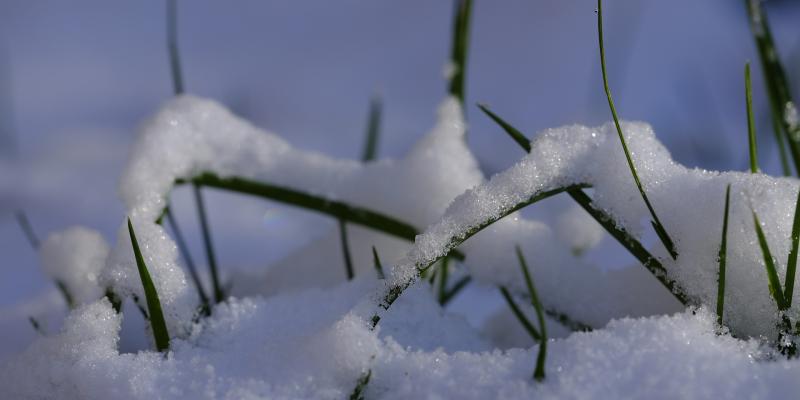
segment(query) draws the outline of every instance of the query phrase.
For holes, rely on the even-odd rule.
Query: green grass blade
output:
[[[170,210],[169,206],[167,206],[163,214],[166,218],[171,228],[178,248],[187,266],[201,302],[201,307],[204,314],[209,315],[211,310],[209,298],[204,289],[195,264],[178,224]]]
[[[786,118],[787,104],[792,103],[791,91],[778,51],[773,39],[767,15],[763,8],[760,0],[745,0],[745,6],[750,21],[751,29],[758,52],[771,109],[773,125],[776,135],[776,139],[779,145],[779,149],[783,149],[783,140],[786,139],[797,171],[800,171],[800,138],[797,134],[800,128],[791,126]],[[781,153],[782,159],[787,157]]]
[[[360,376],[353,391],[349,397],[349,400],[365,400],[364,391],[370,380],[371,376],[371,370],[370,370]]]
[[[602,210],[594,206],[592,199],[583,190],[570,190],[568,193],[572,199],[578,203],[588,213],[614,238],[631,254],[680,302],[684,305],[688,305],[690,300],[684,289],[675,281],[668,277],[666,269],[663,266],[642,244],[614,221],[612,217],[607,214]]]
[[[20,228],[31,246],[34,250],[38,250],[40,246],[40,241],[38,237],[35,233],[29,220],[26,213],[22,210],[18,210],[14,212],[15,218]]]
[[[574,332],[591,332],[594,328],[590,325],[583,322],[578,321],[572,318],[568,315],[564,313],[555,310],[549,309],[545,309],[545,314],[547,315],[569,329]]]
[[[225,295],[221,287],[214,250],[210,230],[203,198],[200,186],[195,183],[193,190],[197,207],[198,217],[200,222],[203,241],[209,267],[212,283],[212,287],[215,303],[219,303],[224,301]]]
[[[380,129],[382,117],[383,102],[380,96],[376,95],[370,101],[369,113],[366,134],[366,139],[362,155],[362,161],[367,162],[375,159],[377,154],[377,149],[380,136]]]
[[[788,257],[785,284],[785,296],[787,308],[791,306],[792,302],[794,284],[796,272],[798,253],[798,243],[800,240],[800,192],[798,192],[791,235],[791,249]]]
[[[765,264],[765,268],[767,273],[770,293],[776,302],[779,311],[783,311],[787,309],[785,302],[785,298],[783,293],[778,275],[774,264],[774,260],[769,249],[767,241],[756,213],[752,211],[755,228]]]
[[[600,56],[603,84],[608,103],[615,125],[628,165],[640,194],[648,209],[652,218],[651,222],[659,238],[673,259],[677,259],[678,254],[676,249],[674,243],[663,226],[649,200],[642,185],[626,143],[612,97],[607,77],[603,36],[602,11],[602,0],[598,0],[597,6],[598,24],[598,32]]]
[[[523,327],[528,333],[535,342],[541,342],[542,337],[538,330],[535,328],[528,318],[527,318],[513,299],[507,288],[501,286],[499,289],[502,295],[512,312],[519,321]]]
[[[42,336],[45,336],[45,333],[37,319],[29,315],[28,320],[35,332]]]
[[[64,299],[69,309],[75,308],[76,304],[73,297],[69,291],[68,287],[66,285],[63,281],[57,279],[53,281]]]
[[[177,31],[177,7],[176,0],[167,0],[166,5],[167,45],[169,57],[174,93],[178,95],[184,92],[183,78],[178,48]]]
[[[371,210],[350,205],[346,203],[279,186],[238,177],[232,177],[222,178],[212,173],[204,173],[190,180],[192,182],[207,187],[217,188],[255,196],[323,213],[336,218],[341,218],[348,222],[371,228],[384,233],[411,241],[420,233],[416,228],[402,221]],[[464,260],[464,254],[455,250],[449,255],[460,261]],[[183,180],[176,183],[183,183]]]
[[[751,173],[759,173],[757,152],[757,148],[755,124],[752,107],[752,96],[750,72],[750,65],[748,61],[745,66],[745,87],[746,109],[748,128],[749,149],[750,161],[750,169]]]
[[[534,379],[538,381],[544,380],[545,376],[545,363],[547,348],[547,344],[548,340],[544,315],[544,308],[540,301],[534,285],[525,259],[520,247],[516,245],[516,252],[525,280],[525,282],[531,298],[531,302],[536,311],[541,337],[539,351],[537,358],[534,375]]]
[[[529,140],[521,132],[494,113],[484,104],[478,104],[479,108],[496,123],[521,147],[529,154],[531,150],[531,145]]]
[[[38,251],[41,243],[30,223],[25,212],[21,210],[17,210],[15,213],[15,219],[30,245],[34,251]],[[54,283],[61,294],[65,302],[69,309],[73,309],[76,305],[72,296],[64,282],[55,278]]]
[[[458,99],[463,106],[465,98],[465,88],[466,70],[469,42],[469,33],[472,5],[472,0],[456,0],[455,3],[452,37],[451,62],[454,69],[453,74],[449,83],[449,93]]]
[[[104,296],[109,302],[116,313],[120,313],[122,305],[122,300],[110,287],[106,289]]]
[[[724,299],[726,280],[726,264],[727,242],[727,237],[730,197],[730,190],[731,186],[729,183],[726,188],[724,213],[722,234],[718,256],[719,269],[718,276],[718,285],[716,311],[717,315],[717,323],[721,326],[723,323]]]
[[[438,293],[437,298],[440,305],[443,305],[445,298],[447,290],[447,285],[449,274],[449,258],[444,258],[438,270],[437,277],[438,275]]]
[[[372,246],[372,250],[374,265],[378,279],[382,279],[381,280],[385,279],[385,276],[382,264],[376,249],[375,246]]]
[[[184,94],[184,84],[178,45],[177,20],[177,0],[166,0],[166,15],[167,47],[174,94],[179,95]],[[193,260],[176,221],[167,206],[164,213],[170,224],[180,251],[186,263],[201,301],[201,309],[204,315],[210,315],[211,310],[209,296],[205,293]],[[217,272],[216,263],[209,233],[205,208],[202,201],[204,196],[196,185],[193,190],[203,232],[203,240],[211,274],[215,302],[221,302],[225,296],[221,290]]]
[[[346,272],[347,280],[352,280],[354,277],[354,272],[351,255],[348,243],[347,234],[345,223],[343,219],[339,219],[338,222],[340,237],[341,244],[344,261]]]
[[[148,314],[156,345],[158,351],[164,351],[169,349],[170,340],[163,314],[160,301],[155,287],[151,278],[139,247],[131,221],[128,218],[128,228],[135,258],[138,270],[144,291],[148,310]]]
[[[471,277],[467,275],[459,279],[450,289],[446,291],[440,303],[443,308],[454,298],[472,281]]]

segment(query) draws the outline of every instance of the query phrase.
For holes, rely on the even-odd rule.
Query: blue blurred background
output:
[[[165,5],[163,1],[5,1],[0,1],[0,256],[0,314],[53,286],[39,271],[37,258],[14,221],[13,210],[24,209],[39,236],[77,223],[98,229],[111,241],[125,214],[115,189],[138,125],[172,95],[165,40]],[[381,156],[399,157],[433,125],[435,108],[446,92],[443,71],[449,52],[452,2],[443,0],[238,1],[179,0],[179,36],[187,92],[216,99],[258,125],[281,135],[298,147],[321,151],[333,156],[358,158],[362,147],[369,97],[378,92],[384,100],[383,134],[379,150]],[[754,60],[754,97],[759,131],[762,166],[769,173],[779,172],[760,71],[742,0],[612,0],[604,6],[609,77],[622,118],[649,121],[676,160],[688,166],[710,169],[747,169],[743,68],[746,60]],[[483,101],[530,136],[544,128],[574,123],[596,125],[610,119],[600,80],[594,1],[476,0],[472,26],[467,88],[469,142],[487,175],[506,169],[522,154],[473,104]],[[331,227],[331,221],[297,210],[209,191],[210,214],[220,261],[229,266],[263,264],[279,258]],[[790,81],[800,88],[800,2],[771,0],[765,3]],[[198,260],[202,260],[194,206],[187,192],[175,192],[174,207]]]

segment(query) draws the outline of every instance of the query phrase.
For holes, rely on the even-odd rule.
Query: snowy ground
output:
[[[161,3],[112,11],[97,2],[85,12],[51,2],[45,10],[17,3],[0,15],[14,123],[1,127],[17,131],[16,149],[0,156],[0,244],[7,264],[0,274],[0,398],[346,398],[366,372],[370,372],[365,398],[786,398],[797,392],[798,360],[787,361],[766,344],[776,337],[776,318],[749,209],[757,211],[783,277],[797,180],[690,168],[744,169],[746,157],[740,67],[743,59],[755,57],[741,10],[718,2],[667,6],[655,1],[631,7],[609,4],[609,41],[628,48],[626,66],[614,73],[624,118],[650,121],[623,125],[648,192],[682,255],[672,261],[649,229],[648,215],[633,184],[603,102],[596,62],[593,4],[491,7],[477,2],[466,121],[454,99],[442,99],[441,54],[445,54],[450,5],[267,5],[252,2],[233,10],[202,2],[184,15],[187,73],[191,90],[217,100],[190,95],[167,101],[169,84],[161,38]],[[287,207],[206,189],[217,251],[234,298],[215,307],[211,317],[195,321],[198,298],[169,232],[154,224],[176,179],[203,172],[242,176],[304,191],[397,216],[426,232],[414,244],[354,225],[348,227],[357,280],[346,282],[336,221]],[[565,194],[506,217],[461,245],[467,261],[455,265],[457,273],[468,271],[475,281],[446,310],[439,306],[428,283],[418,281],[415,267],[448,251],[448,241],[535,193],[572,183],[591,183],[594,201],[644,242],[700,307],[685,309],[643,268],[624,252]],[[525,292],[513,248],[522,246],[544,304],[595,328],[593,332],[573,332],[548,317],[547,380],[538,384],[531,378],[538,349],[501,300],[496,287],[503,284],[522,300]],[[163,302],[173,346],[166,356],[153,351],[152,337],[131,297],[144,298],[123,216],[131,216]],[[720,331],[713,313],[724,185],[733,184],[726,322],[732,332]],[[378,85],[388,107],[380,160],[364,164],[351,158],[360,150],[367,99]],[[491,101],[492,108],[534,136],[534,151],[526,156],[470,105],[472,100]],[[171,201],[204,271],[190,191],[178,187]],[[23,205],[45,241],[37,257],[28,247],[10,215]],[[787,49],[796,47],[786,20],[799,11],[776,0],[775,30]],[[52,279],[63,281],[81,306],[68,314]],[[378,307],[389,286],[412,284],[387,311]],[[107,287],[126,297],[122,314],[116,314],[102,295]],[[761,152],[767,172],[777,171],[765,124]],[[375,279],[371,247],[376,246],[389,276],[385,282]],[[73,79],[54,77],[41,53],[64,59],[62,72]],[[567,27],[575,28],[555,50],[544,38]],[[766,101],[756,72],[756,100],[766,125]],[[122,29],[106,16],[127,13],[132,29]],[[716,122],[697,93],[712,93]],[[551,16],[543,26],[523,22],[543,12]],[[675,32],[668,14],[695,28]],[[99,25],[93,30],[74,27],[76,17]],[[28,317],[40,321],[44,336],[32,330]],[[710,86],[706,91],[686,81],[688,75]],[[522,57],[509,63],[496,63],[501,54]],[[358,27],[338,27],[345,13]],[[255,32],[268,32],[262,41],[245,40]],[[130,31],[144,31],[148,40],[132,39]],[[289,46],[277,32],[297,36]],[[378,312],[382,319],[374,330],[369,321]],[[353,31],[379,31],[370,39]],[[30,20],[47,27],[32,33]],[[408,21],[419,29],[407,36]],[[797,320],[799,304],[788,311]],[[328,40],[350,44],[332,48]],[[719,24],[701,23],[712,15]]]

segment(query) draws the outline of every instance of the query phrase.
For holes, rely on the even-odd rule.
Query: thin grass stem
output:
[[[722,326],[723,324],[724,301],[726,281],[726,267],[727,237],[730,200],[730,190],[731,186],[729,183],[726,188],[722,234],[718,256],[719,269],[718,272],[718,285],[716,309],[718,325]]]
[[[449,273],[449,258],[443,258],[437,274],[438,280],[438,287],[437,296],[439,304],[443,306],[447,291],[447,285]]]
[[[210,314],[210,302],[208,296],[205,291],[195,264],[178,224],[170,210],[169,206],[167,206],[163,215],[165,216],[173,232],[177,246],[182,256],[186,263],[192,279],[195,285],[199,297],[201,301],[201,306],[203,313],[207,315]]]
[[[201,226],[202,235],[212,282],[212,287],[215,303],[219,303],[224,301],[225,295],[220,283],[216,260],[208,222],[205,210],[204,200],[202,195],[200,186],[195,184],[193,190],[197,207],[198,216]]]
[[[783,139],[787,140],[794,163],[796,171],[800,172],[800,136],[797,132],[800,128],[791,126],[787,117],[787,105],[793,104],[791,90],[773,38],[767,14],[764,10],[760,0],[744,0],[745,7],[750,21],[751,30],[757,48],[768,95],[771,110],[773,126],[782,160],[787,159],[783,145]],[[784,168],[785,174],[788,168]]]
[[[537,357],[536,366],[534,373],[534,379],[538,381],[544,380],[545,376],[545,364],[547,349],[547,345],[548,339],[544,314],[544,308],[540,301],[528,267],[521,249],[517,244],[515,249],[525,280],[526,285],[531,299],[531,303],[536,311],[537,317],[539,324],[539,331],[541,335],[541,339],[539,343],[539,352]]]
[[[512,312],[529,335],[536,342],[541,342],[542,336],[525,315],[516,303],[507,288],[501,286],[499,289],[502,295]]]
[[[648,209],[651,215],[652,219],[651,223],[659,238],[673,259],[677,259],[678,254],[673,242],[657,215],[647,196],[643,186],[640,180],[626,142],[613,101],[607,77],[603,36],[602,11],[602,0],[598,0],[597,6],[598,24],[598,32],[600,56],[603,84],[608,103],[621,144],[630,170],[640,194]]]
[[[798,193],[795,209],[791,235],[791,247],[787,262],[787,267],[785,281],[785,295],[787,307],[791,307],[793,295],[793,288],[794,288],[798,254],[798,243],[800,240],[800,190]]]
[[[454,12],[452,36],[451,61],[453,69],[448,91],[452,96],[456,97],[463,106],[465,98],[465,89],[466,71],[469,43],[469,33],[472,8],[472,0],[456,0]]]
[[[386,278],[385,275],[381,261],[376,249],[375,246],[372,246],[373,261],[374,267],[375,268],[378,279],[383,280]]]
[[[383,103],[382,98],[377,94],[370,100],[369,112],[366,133],[366,138],[362,155],[362,161],[366,162],[374,160],[377,155],[377,148],[379,143],[380,137]]]
[[[40,246],[40,241],[38,237],[32,227],[26,213],[22,210],[18,210],[14,212],[15,218],[19,226],[26,238],[29,243],[34,250],[38,250]]]
[[[412,242],[419,233],[416,228],[402,221],[368,209],[350,205],[346,203],[317,196],[289,188],[278,186],[238,177],[229,177],[223,178],[211,173],[204,173],[191,179],[191,182],[202,186],[227,190],[239,193],[247,194],[323,213],[333,217],[343,219],[349,223],[358,224],[394,236],[408,240]],[[460,261],[464,261],[464,254],[455,250],[448,255]],[[179,180],[178,185],[186,181]]]
[[[446,291],[440,303],[443,308],[464,289],[473,279],[468,275],[461,278],[452,285],[450,289]]]
[[[746,109],[748,128],[748,141],[749,145],[750,167],[751,173],[759,173],[757,150],[756,132],[752,106],[752,96],[750,72],[750,65],[748,61],[745,65],[745,70],[744,74],[745,78],[745,87]]]
[[[347,280],[352,280],[354,277],[354,272],[352,260],[350,251],[348,243],[347,233],[345,224],[344,220],[340,218],[338,222],[342,251],[346,273]]]
[[[521,147],[528,153],[532,150],[530,140],[523,134],[513,126],[508,123],[490,110],[486,104],[478,104],[479,108],[496,123]]]

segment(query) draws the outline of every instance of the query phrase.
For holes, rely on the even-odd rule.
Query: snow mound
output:
[[[673,261],[659,242],[650,250],[664,265],[669,276],[678,282],[695,301],[709,305],[716,304],[718,266],[717,255],[721,239],[725,186],[731,184],[731,209],[728,242],[725,318],[727,324],[738,334],[776,336],[777,309],[769,293],[763,258],[753,224],[752,210],[757,213],[767,237],[780,276],[784,276],[789,249],[793,212],[798,192],[798,180],[735,172],[717,172],[687,168],[675,163],[647,124],[627,122],[622,127],[643,185],[664,226],[675,242],[680,257]],[[613,123],[594,128],[576,125],[546,130],[532,142],[532,151],[515,165],[456,198],[438,222],[431,225],[417,239],[406,260],[394,268],[394,283],[400,286],[416,278],[417,266],[425,265],[447,253],[454,238],[463,238],[465,234],[485,221],[498,218],[537,194],[574,184],[592,184],[593,204],[609,213],[619,225],[641,239],[649,215],[631,176]],[[472,274],[491,283],[521,286],[518,267],[512,262],[504,262],[505,273],[468,261]],[[552,269],[569,268],[564,262],[549,265],[549,272],[534,272],[543,287],[553,286],[576,296],[584,307],[589,305],[588,301],[570,287],[568,281],[551,279]],[[540,252],[532,252],[528,259],[535,264],[537,259],[563,253],[562,249],[550,250],[539,245]],[[578,273],[571,273],[569,278],[580,281],[581,290],[591,290],[592,281]],[[528,237],[504,238],[525,247],[537,246]],[[495,242],[494,253],[507,258],[513,252],[502,249],[502,243]],[[797,316],[799,299],[795,296],[789,315]]]
[[[50,234],[41,245],[39,252],[43,269],[47,275],[55,281],[63,283],[66,289],[76,304],[82,304],[93,302],[103,295],[105,288],[100,286],[99,275],[105,265],[109,252],[109,247],[104,238],[96,231],[82,227],[73,227],[61,232]]]

